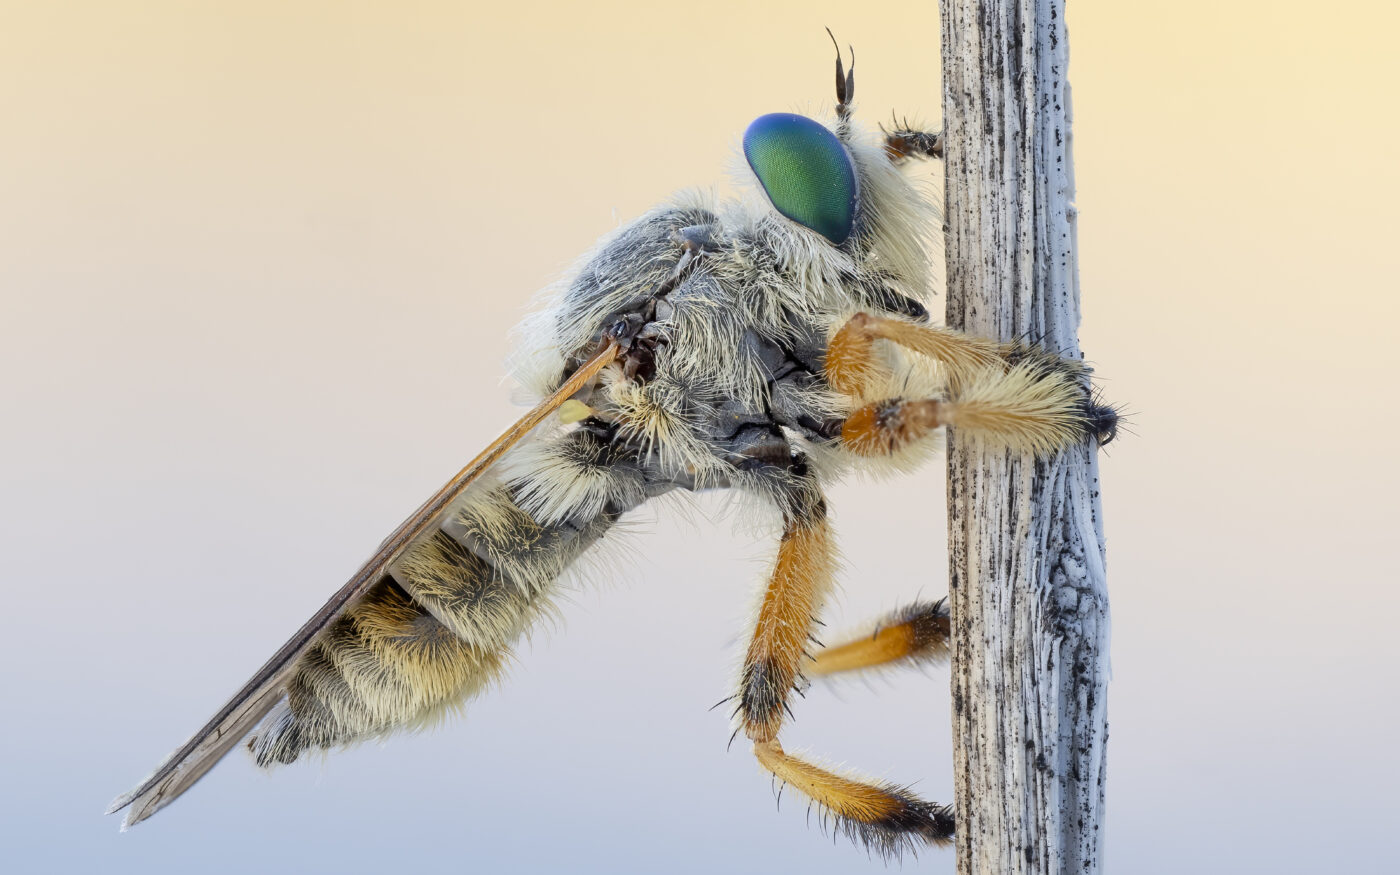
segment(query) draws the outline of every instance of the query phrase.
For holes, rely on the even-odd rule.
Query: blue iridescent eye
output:
[[[787,113],[774,113],[759,117],[748,127],[743,139],[743,153],[775,208],[784,216],[819,233],[834,244],[841,244],[850,236],[854,222],[858,189],[857,175],[850,155],[839,139],[821,124],[803,116]]]

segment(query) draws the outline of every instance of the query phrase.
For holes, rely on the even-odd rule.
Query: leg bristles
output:
[[[942,422],[962,432],[976,433],[992,442],[1016,450],[1046,456],[1084,440],[1089,429],[1085,416],[1084,389],[1060,373],[1045,373],[1033,365],[1019,365],[1001,374],[983,374],[973,379],[965,390],[954,399],[943,404],[939,414]]]
[[[754,744],[754,752],[760,763],[779,780],[801,792],[817,805],[824,825],[829,817],[831,830],[887,858],[899,858],[905,851],[914,852],[927,845],[948,846],[954,835],[954,818],[950,808],[922,800],[903,787],[885,783],[866,782],[839,775],[787,754],[776,740]]]

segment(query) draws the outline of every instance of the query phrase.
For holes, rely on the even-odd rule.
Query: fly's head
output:
[[[941,136],[897,124],[876,140],[853,121],[854,53],[850,70],[845,69],[838,47],[836,66],[836,117],[827,124],[792,112],[769,113],[751,122],[743,137],[742,149],[753,196],[748,200],[769,247],[809,283],[829,284],[834,276],[874,273],[916,299],[926,299],[931,291],[929,257],[941,218],[936,199],[917,189],[898,167],[911,157],[942,157]]]
[[[605,345],[617,344],[617,365],[598,377],[602,390],[616,382],[627,392],[656,384],[685,383],[691,395],[705,392],[758,404],[768,388],[754,346],[813,347],[826,339],[826,330],[854,311],[887,312],[921,320],[935,288],[932,254],[941,224],[936,194],[913,184],[898,166],[911,156],[936,157],[937,135],[902,129],[880,135],[862,128],[853,118],[854,73],[846,69],[838,51],[836,115],[826,123],[792,113],[772,113],[756,119],[743,135],[739,175],[746,177],[744,198],[723,200],[704,190],[684,193],[618,229],[603,240],[549,296],[547,306],[525,324],[515,372],[534,396],[543,397]]]

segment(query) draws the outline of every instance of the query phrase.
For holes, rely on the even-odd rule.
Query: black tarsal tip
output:
[[[1095,440],[1098,446],[1102,447],[1112,442],[1117,437],[1120,416],[1117,410],[1111,406],[1098,404],[1091,401],[1086,406],[1086,421],[1087,429]]]

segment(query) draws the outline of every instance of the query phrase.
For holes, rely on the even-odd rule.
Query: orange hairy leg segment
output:
[[[947,657],[950,625],[946,599],[930,603],[917,603],[898,610],[881,620],[873,634],[823,649],[803,671],[814,676],[825,676],[841,672],[906,663],[940,660]]]
[[[839,330],[829,343],[824,362],[824,372],[828,382],[836,391],[849,395],[857,396],[882,370],[874,355],[873,344],[876,337],[870,326],[876,318],[863,313],[857,313]]]
[[[833,575],[835,552],[824,502],[815,490],[803,490],[785,514],[785,527],[774,568],[761,602],[753,637],[745,657],[739,700],[740,727],[755,742],[754,752],[761,765],[786,785],[792,785],[818,804],[836,830],[888,857],[928,844],[946,844],[953,836],[953,818],[950,809],[924,801],[900,786],[846,778],[786,754],[777,740],[789,694],[799,679],[801,666],[813,658],[807,650],[811,627]]]
[[[1101,410],[1092,406],[1083,388],[1076,382],[1069,369],[1049,368],[1037,360],[1014,365],[1001,372],[981,371],[950,399],[890,399],[860,406],[842,423],[841,446],[854,454],[868,457],[892,454],[945,425],[1011,449],[1045,457],[1092,436],[1102,441],[1104,430],[1115,426],[1100,424]],[[1110,420],[1117,417],[1109,409]]]
[[[888,455],[925,436],[945,423],[944,403],[934,399],[911,401],[897,398],[865,405],[853,411],[842,426],[841,441],[845,448],[861,456],[877,456]]]
[[[988,369],[1005,369],[1004,347],[994,341],[975,337],[948,329],[856,312],[832,339],[828,347],[824,369],[827,380],[834,389],[845,394],[859,396],[883,369],[874,352],[874,342],[883,338],[942,363],[948,372],[950,387],[957,388],[973,374]]]
[[[773,774],[839,815],[869,822],[888,816],[896,811],[899,806],[898,801],[874,786],[840,776],[786,754],[777,741],[755,743],[754,752],[760,763]]]
[[[777,741],[755,743],[754,752],[761,765],[779,779],[803,793],[836,818],[836,829],[882,852],[898,854],[903,848],[916,846],[917,840],[945,847],[953,838],[954,822],[951,809],[924,801],[900,786],[862,781],[839,775],[787,754]]]
[[[832,581],[835,564],[835,549],[824,505],[818,500],[807,510],[787,520],[777,559],[759,608],[753,636],[744,661],[739,698],[744,732],[755,741],[774,740],[781,727],[789,693],[797,683],[800,666],[806,657],[812,622]]]
[[[913,632],[905,626],[888,629],[881,629],[872,637],[851,642],[823,651],[806,671],[813,675],[826,675],[837,672],[853,670],[891,663],[908,656],[914,649]]]

